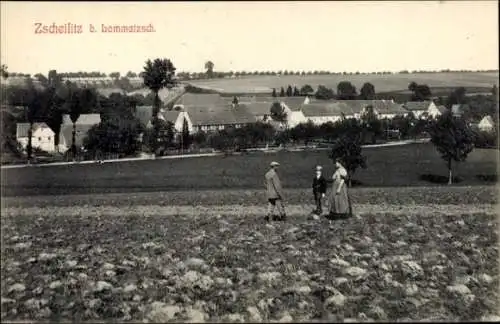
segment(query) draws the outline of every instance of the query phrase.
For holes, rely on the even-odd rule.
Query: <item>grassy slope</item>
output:
[[[285,188],[310,188],[314,167],[319,164],[323,165],[325,174],[330,177],[333,172],[333,166],[327,155],[327,150],[317,152],[283,152],[275,154],[253,154],[242,156],[197,158],[173,160],[158,160],[123,162],[100,165],[76,165],[11,169],[2,169],[2,187],[4,196],[17,195],[35,195],[151,191],[229,189],[263,189],[263,176],[268,168],[269,162],[275,160],[281,162],[280,175]],[[445,164],[440,158],[431,144],[416,144],[408,146],[365,149],[363,153],[367,156],[368,168],[357,172],[355,178],[367,187],[400,186],[414,186],[429,185],[427,181],[420,180],[420,175],[427,174],[447,175]],[[463,185],[485,184],[475,176],[497,174],[496,150],[475,150],[466,161],[458,166],[458,174],[464,178]]]
[[[460,86],[491,89],[493,84],[498,84],[499,72],[492,72],[490,73],[435,73],[427,74],[423,73],[413,74],[373,75],[347,75],[299,76],[251,76],[234,79],[201,80],[189,81],[194,85],[202,86],[220,89],[226,91],[241,91],[245,89],[263,88],[278,88],[287,86],[288,84],[299,87],[309,83],[314,89],[320,84],[336,89],[338,83],[342,81],[349,81],[353,83],[357,89],[361,89],[362,85],[366,82],[372,83],[375,87],[376,92],[387,92],[405,90],[408,88],[408,84],[413,81],[419,84],[426,84],[431,87],[456,87]]]

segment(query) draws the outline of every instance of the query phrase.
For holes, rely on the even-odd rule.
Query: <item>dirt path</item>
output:
[[[41,217],[50,215],[73,216],[85,216],[87,217],[113,215],[131,215],[135,214],[147,216],[174,216],[179,215],[208,216],[230,216],[235,217],[264,215],[266,211],[266,205],[252,205],[248,206],[236,205],[212,206],[170,206],[148,205],[136,205],[132,206],[105,206],[73,207],[30,207],[26,208],[22,207],[9,207],[2,210],[2,217],[14,217],[20,215],[32,215],[35,217]],[[434,204],[420,205],[416,204],[412,205],[370,204],[358,204],[353,206],[354,214],[360,216],[378,214],[401,215],[424,215],[428,217],[467,214],[476,214],[478,213],[492,215],[498,214],[498,207],[491,204],[463,205]],[[286,205],[287,214],[292,217],[299,217],[308,215],[313,209],[313,205],[304,204],[306,205]]]

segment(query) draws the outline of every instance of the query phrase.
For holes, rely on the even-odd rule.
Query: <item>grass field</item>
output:
[[[496,191],[494,187],[461,187],[400,188],[353,188],[352,193],[356,216],[345,221],[307,220],[311,207],[309,190],[288,190],[289,222],[261,223],[264,207],[260,191],[217,191],[200,193],[174,192],[36,197],[10,197],[3,202],[1,276],[2,320],[97,321],[109,320],[142,322],[199,321],[253,322],[270,321],[384,321],[411,320],[415,321],[498,320],[498,222],[495,212]]]
[[[305,151],[301,152],[258,153],[241,156],[195,158],[174,160],[153,160],[112,163],[100,165],[94,164],[23,168],[2,170],[2,187],[4,196],[26,195],[76,194],[151,191],[200,190],[229,189],[263,189],[263,176],[268,168],[269,162],[275,160],[281,163],[280,176],[286,189],[309,188],[316,164],[322,165],[326,176],[330,177],[334,170],[327,151]],[[424,179],[440,176],[446,181],[447,172],[446,165],[441,159],[431,144],[416,144],[404,146],[363,149],[367,159],[368,168],[357,171],[354,177],[359,186],[370,187],[437,185]],[[494,184],[497,168],[497,150],[475,149],[466,162],[455,168],[458,176],[462,178],[458,185],[475,185]]]
[[[232,79],[200,80],[190,81],[193,85],[210,88],[224,92],[267,91],[271,91],[273,87],[279,89],[288,85],[300,87],[306,84],[311,85],[315,90],[319,84],[335,89],[340,81],[351,81],[359,91],[365,82],[369,82],[373,84],[377,93],[407,90],[409,83],[416,82],[419,84],[426,84],[432,87],[468,87],[479,88],[483,88],[488,91],[494,84],[498,84],[499,72],[492,72],[478,73],[472,72],[470,73],[428,73],[406,74],[380,75],[321,75],[299,76],[295,75],[281,76],[251,76]]]

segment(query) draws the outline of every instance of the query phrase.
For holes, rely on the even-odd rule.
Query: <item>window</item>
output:
[[[51,139],[50,135],[48,138],[48,141],[52,140]]]
[[[43,139],[40,137],[38,137],[38,141],[41,141]]]

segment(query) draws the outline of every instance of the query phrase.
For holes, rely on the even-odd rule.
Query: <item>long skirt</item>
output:
[[[346,184],[344,183],[341,190],[339,194],[336,194],[339,184],[336,180],[334,182],[329,198],[329,216],[335,218],[341,218],[348,217],[352,215],[352,208]]]

